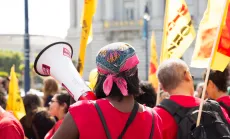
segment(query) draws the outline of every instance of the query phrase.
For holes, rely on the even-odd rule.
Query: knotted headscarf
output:
[[[113,43],[105,46],[101,48],[96,58],[97,69],[98,69],[99,74],[105,75],[107,77],[106,78],[103,84],[103,90],[107,97],[110,93],[114,82],[120,90],[124,97],[128,95],[127,84],[126,80],[122,77],[117,75],[120,73],[131,69],[135,67],[139,62],[139,60],[135,52],[135,49],[130,45],[126,43],[120,42],[116,42],[118,43]]]

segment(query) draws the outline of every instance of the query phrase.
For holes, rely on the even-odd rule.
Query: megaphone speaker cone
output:
[[[75,100],[76,101],[78,101],[81,96],[81,99],[85,98],[86,99],[95,99],[95,95],[87,92],[91,91],[82,78],[74,66],[72,62],[72,58],[73,52],[72,46],[69,43],[65,42],[57,42],[52,44],[51,44],[45,48],[40,52],[36,58],[34,65],[34,70],[35,68],[36,73],[42,76],[51,76],[57,80],[69,93]]]

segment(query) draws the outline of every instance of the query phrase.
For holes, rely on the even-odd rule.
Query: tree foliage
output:
[[[22,53],[10,51],[6,51],[0,50],[0,71],[1,71],[5,72],[10,73],[10,68],[11,70],[12,65],[15,65],[15,70],[16,72],[20,72],[19,66],[22,62],[23,64],[23,57]]]

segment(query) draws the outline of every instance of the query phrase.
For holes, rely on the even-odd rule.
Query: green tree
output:
[[[23,57],[22,53],[10,51],[6,51],[0,50],[0,71],[6,72],[9,73],[12,66],[13,65],[15,65],[15,70],[16,72],[20,72],[19,67],[19,66],[23,61]]]

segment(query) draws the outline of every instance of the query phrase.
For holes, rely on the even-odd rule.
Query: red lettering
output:
[[[167,36],[168,34],[168,33],[172,30],[175,25],[175,24],[178,20],[179,18],[185,15],[188,11],[187,7],[183,4],[182,4],[180,8],[177,10],[178,14],[176,16],[172,21],[168,23],[168,27]]]
[[[185,15],[188,11],[187,7],[183,4],[182,3],[182,7],[178,10],[178,12],[180,15]]]
[[[168,49],[168,57],[171,57],[172,54],[175,49],[180,45],[181,41],[183,41],[183,38],[189,34],[190,30],[190,26],[192,25],[192,21],[190,20],[188,24],[185,26],[181,28],[180,33],[177,34],[174,40],[170,43],[170,47]]]

